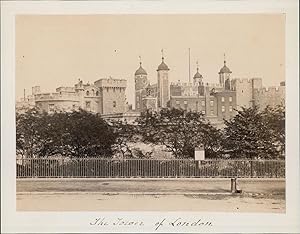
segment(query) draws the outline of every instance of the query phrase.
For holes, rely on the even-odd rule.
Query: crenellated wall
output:
[[[285,102],[285,86],[279,86],[277,87],[273,87],[257,89],[254,92],[254,100],[255,104],[259,106],[259,108],[263,109],[267,106],[269,106],[273,107],[277,105],[284,104]]]

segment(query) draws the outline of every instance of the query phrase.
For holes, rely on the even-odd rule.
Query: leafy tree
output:
[[[266,116],[259,111],[257,106],[253,107],[247,108],[243,108],[239,111],[235,117],[225,122],[226,127],[224,130],[224,136],[223,147],[225,152],[229,154],[233,158],[248,158],[252,159],[261,158],[273,158],[278,156],[278,151],[276,145],[276,141],[268,123],[266,121]]]
[[[206,155],[209,157],[216,157],[219,149],[220,149],[221,135],[220,131],[215,128],[208,122],[206,122],[202,114],[195,112],[187,112],[181,109],[166,109],[161,110],[160,112],[155,112],[148,110],[142,113],[140,118],[137,121],[141,133],[146,141],[157,144],[161,144],[165,146],[167,150],[173,153],[176,158],[190,158],[194,157],[194,151],[196,147],[203,145],[206,151]]]
[[[44,157],[54,155],[58,155],[74,157],[87,157],[110,156],[112,155],[112,145],[115,143],[116,137],[111,126],[109,126],[98,114],[94,114],[82,110],[74,112],[56,112],[52,114],[42,113],[35,109],[27,111],[23,114],[17,115],[17,153],[31,157]]]
[[[116,138],[115,143],[113,146],[113,152],[120,155],[124,158],[125,157],[132,157],[132,150],[129,146],[128,143],[135,140],[136,138],[136,129],[134,125],[129,124],[125,121],[117,120],[119,121],[111,121],[111,124]]]
[[[283,155],[285,151],[285,109],[284,105],[278,105],[274,107],[267,106],[262,112],[265,124],[267,124],[272,135],[272,139],[276,142],[275,143],[278,147],[279,152]]]
[[[16,152],[17,154],[22,156],[23,157],[28,157],[32,158],[37,154],[39,150],[38,145],[40,145],[40,138],[38,133],[40,122],[40,120],[44,114],[45,113],[40,113],[37,109],[33,108],[28,110],[24,113],[16,113]]]

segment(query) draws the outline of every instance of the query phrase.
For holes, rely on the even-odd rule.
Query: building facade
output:
[[[274,106],[285,103],[285,85],[283,81],[279,87],[271,87],[268,89],[263,87],[261,78],[241,79],[231,79],[232,72],[227,65],[225,58],[223,65],[218,73],[219,79],[219,83],[215,84],[206,82],[200,73],[197,63],[197,70],[193,78],[193,82],[187,83],[178,82],[169,84],[169,79],[168,74],[169,68],[164,61],[164,57],[162,57],[162,61],[157,70],[157,84],[151,85],[148,80],[146,71],[140,66],[135,74],[136,90],[136,111],[142,111],[149,109],[159,110],[166,107],[183,109],[189,111],[201,112],[208,119],[221,122],[229,119],[236,115],[237,111],[243,107],[248,108],[257,105],[261,110],[268,106]]]
[[[30,101],[35,104],[30,107],[35,106],[44,111],[51,113],[57,111],[67,111],[65,112],[81,109],[95,113],[105,114],[124,113],[126,109],[126,99],[125,95],[126,85],[126,80],[109,78],[107,79],[100,79],[94,82],[94,84],[84,84],[82,80],[80,80],[72,87],[58,87],[54,93],[42,93],[39,86],[33,87]],[[21,100],[21,102],[17,102],[17,108],[22,108],[22,106],[26,105],[26,100],[25,102]]]

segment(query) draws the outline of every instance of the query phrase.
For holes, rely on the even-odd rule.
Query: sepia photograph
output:
[[[16,121],[16,211],[190,211],[286,213],[285,178],[285,14],[267,14],[113,15],[15,15]]]
[[[164,1],[122,1],[1,1],[1,233],[296,233],[300,233],[299,128],[299,65],[298,4],[297,0],[243,1],[210,0]]]

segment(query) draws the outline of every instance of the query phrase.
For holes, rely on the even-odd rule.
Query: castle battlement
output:
[[[241,83],[250,83],[252,79],[250,78],[251,79],[247,78],[236,78],[231,80],[233,81],[231,82],[235,82],[238,83],[236,82]]]
[[[58,87],[57,89],[56,87],[56,92],[75,92],[75,88],[73,87]]]
[[[35,97],[35,101],[39,101],[54,100],[74,100],[74,101],[78,99],[78,96],[73,93],[62,93],[64,94],[56,93],[43,93],[39,94],[36,94]]]
[[[120,88],[126,88],[127,84],[127,81],[125,79],[121,79],[103,78],[104,79],[100,79],[94,82],[95,86],[101,87],[105,87]]]
[[[285,88],[281,88],[284,86],[272,86],[270,87],[264,87],[260,89],[255,89],[255,92],[258,93],[262,94],[265,93],[277,93],[281,90]]]

